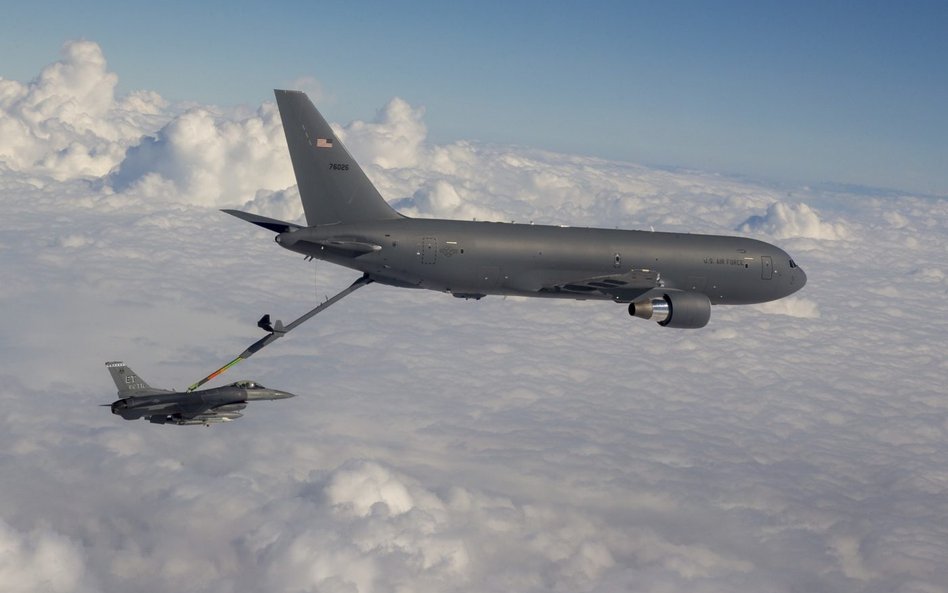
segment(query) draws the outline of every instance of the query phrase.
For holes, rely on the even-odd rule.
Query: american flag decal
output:
[[[333,148],[333,143],[332,139],[328,138],[317,138],[314,146],[317,148]]]

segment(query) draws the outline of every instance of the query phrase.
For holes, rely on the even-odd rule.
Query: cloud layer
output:
[[[115,79],[95,43],[76,42],[28,84],[0,79],[0,299],[8,316],[0,350],[0,582],[10,591],[697,591],[947,591],[948,409],[943,335],[948,334],[948,202],[905,195],[858,195],[840,190],[781,189],[696,171],[660,170],[588,157],[466,142],[438,146],[427,141],[422,109],[395,98],[372,119],[335,127],[384,195],[405,214],[714,233],[745,233],[779,243],[806,269],[810,284],[794,298],[759,307],[715,308],[708,329],[676,332],[634,319],[613,304],[497,298],[474,302],[372,285],[345,300],[285,340],[229,372],[228,381],[247,376],[300,395],[290,401],[253,403],[239,422],[209,429],[168,427],[121,421],[97,405],[115,398],[103,361],[124,358],[152,385],[183,387],[226,361],[260,335],[253,324],[264,312],[289,320],[352,280],[352,273],[323,264],[313,267],[273,245],[271,234],[216,212],[219,207],[241,207],[287,220],[301,216],[278,116],[270,102],[252,110],[170,106],[152,92],[115,97]]]

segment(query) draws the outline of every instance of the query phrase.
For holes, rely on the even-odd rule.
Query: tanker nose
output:
[[[790,263],[790,284],[791,294],[798,291],[804,287],[807,282],[807,278],[806,274],[802,268],[795,264],[791,258]]]

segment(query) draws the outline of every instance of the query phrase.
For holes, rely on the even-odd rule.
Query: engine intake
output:
[[[636,317],[654,320],[665,327],[698,329],[706,326],[710,318],[710,301],[705,294],[675,290],[668,290],[659,298],[651,298],[633,302],[629,304],[629,314]]]

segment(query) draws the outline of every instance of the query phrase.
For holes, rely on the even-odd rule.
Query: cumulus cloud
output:
[[[48,591],[52,593],[76,593],[86,591],[91,592],[96,590],[85,571],[84,559],[78,545],[60,534],[47,528],[38,528],[29,533],[21,533],[0,519],[0,577],[4,590],[10,593],[31,593],[37,591]]]
[[[260,189],[273,190],[284,189],[293,184],[294,179],[291,165],[286,158],[287,149],[279,114],[274,104],[266,103],[254,115],[236,121],[216,115],[207,109],[195,108],[174,118],[151,137],[130,148],[122,162],[110,176],[110,181],[115,190],[142,194],[149,198],[176,198],[190,203],[211,206],[227,205],[246,201]]]
[[[416,166],[422,157],[427,130],[423,121],[424,109],[420,107],[413,107],[404,100],[396,97],[390,100],[388,104],[378,112],[371,122],[357,120],[343,127],[337,127],[336,131],[345,144],[354,154],[359,154],[362,166],[375,165],[386,169]]]
[[[796,296],[792,296],[779,300],[755,306],[760,310],[769,314],[785,315],[805,319],[815,319],[820,317],[820,312],[818,304],[812,300]]]
[[[324,484],[311,484],[322,489],[323,499],[309,507],[310,518],[295,526],[286,526],[277,540],[270,543],[267,555],[277,559],[266,567],[269,588],[275,587],[281,590],[304,590],[309,588],[350,589],[361,591],[395,591],[406,587],[419,591],[437,591],[446,581],[461,585],[472,576],[466,540],[472,535],[465,524],[469,519],[470,507],[458,512],[414,480],[375,462],[351,461],[333,471]],[[330,529],[330,533],[312,530],[314,515]]]
[[[340,508],[342,512],[364,517],[374,513],[392,514],[396,515],[405,513],[415,507],[415,501],[405,485],[384,468],[374,463],[357,463],[353,468],[337,471],[326,489],[328,500],[331,504]]]
[[[301,224],[305,224],[305,217],[298,189],[295,185],[286,189],[274,191],[265,189],[259,189],[252,200],[246,201],[240,209],[280,220]]]
[[[160,116],[166,104],[157,94],[146,92],[134,93],[119,101],[113,96],[118,77],[108,70],[105,58],[97,44],[89,41],[76,41],[64,44],[62,60],[48,66],[30,83],[0,79],[0,160],[13,170],[43,173],[61,181],[79,176],[102,176],[122,160],[126,147],[141,136],[142,129],[154,125],[156,116]]]
[[[611,303],[486,298],[478,303],[373,285],[348,298],[273,347],[230,371],[225,380],[249,377],[299,395],[289,401],[253,403],[239,422],[204,430],[121,421],[102,407],[115,393],[102,362],[123,357],[153,385],[181,388],[227,361],[260,335],[254,323],[265,312],[289,320],[355,279],[352,272],[324,264],[312,265],[274,246],[270,234],[215,211],[224,204],[291,221],[302,217],[274,106],[240,114],[200,105],[175,113],[149,92],[104,100],[89,86],[87,121],[60,99],[31,124],[25,99],[48,78],[61,88],[87,89],[67,72],[114,85],[95,45],[76,48],[30,83],[3,82],[3,125],[26,126],[4,141],[32,143],[35,156],[0,166],[0,296],[10,320],[0,338],[0,581],[12,591],[628,591],[945,591],[948,505],[944,382],[948,303],[942,254],[948,251],[948,202],[919,197],[819,193],[803,188],[789,201],[784,190],[701,172],[662,170],[582,156],[468,142],[436,145],[426,140],[421,109],[394,100],[370,122],[337,127],[386,197],[409,214],[723,233],[737,226],[785,245],[807,272],[810,284],[796,296],[761,307],[715,307],[709,329],[678,333],[632,318]],[[109,147],[110,169],[50,159],[71,142],[93,157],[92,146]]]
[[[465,199],[453,183],[445,179],[438,179],[426,183],[414,192],[411,197],[395,201],[393,205],[406,216],[473,220],[503,220],[503,214],[496,210],[477,205],[476,200],[469,198]]]
[[[210,206],[240,204],[255,198],[257,190],[282,191],[295,184],[291,168],[285,156],[286,146],[278,113],[273,103],[265,103],[252,115],[236,119],[210,107],[195,107],[177,115],[169,111],[167,102],[152,91],[137,91],[122,97],[115,97],[116,75],[110,71],[100,47],[91,41],[77,41],[64,44],[62,60],[48,66],[30,83],[0,79],[0,160],[11,171],[47,175],[59,181],[82,177],[103,178],[115,191],[132,194],[144,200],[169,199]]]
[[[753,215],[739,226],[737,230],[749,233],[763,233],[778,239],[803,238],[830,240],[846,239],[849,234],[844,225],[840,223],[832,223],[822,220],[818,213],[805,203],[789,204],[782,202],[774,202],[768,206],[765,216]]]

